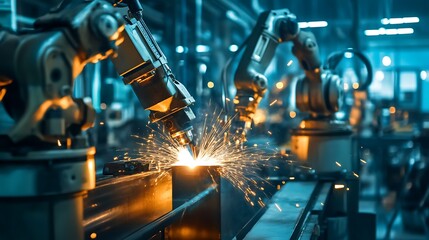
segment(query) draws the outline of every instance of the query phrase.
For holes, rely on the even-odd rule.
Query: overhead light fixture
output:
[[[353,57],[355,55],[351,52],[345,52],[344,55],[344,57],[349,59]]]
[[[417,17],[405,17],[401,18],[385,18],[381,19],[381,23],[384,25],[389,25],[389,24],[393,25],[400,24],[419,23],[420,19]]]
[[[206,45],[197,45],[196,47],[196,51],[200,53],[210,52],[208,51],[210,51],[210,47]]]
[[[312,21],[308,22],[299,22],[298,24],[301,29],[308,28],[315,28],[326,27],[328,26],[328,22],[324,21]]]
[[[412,28],[402,28],[392,29],[378,28],[380,29],[365,30],[364,33],[366,36],[370,36],[389,35],[399,35],[412,34],[414,33],[414,29]]]
[[[176,47],[176,52],[179,53],[183,53],[185,49],[183,46],[180,45]]]
[[[233,44],[229,46],[229,51],[232,52],[236,52],[238,50],[238,46],[234,44]]]
[[[422,80],[427,80],[428,75],[427,71],[424,71],[424,70],[420,72],[420,76]]]
[[[382,64],[387,67],[388,66],[390,66],[392,62],[390,57],[388,56],[384,56],[382,59]]]

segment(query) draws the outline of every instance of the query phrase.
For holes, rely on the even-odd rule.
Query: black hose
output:
[[[325,65],[324,68],[329,70],[334,71],[335,69],[344,57],[345,52],[346,53],[352,53],[360,59],[365,66],[367,70],[367,76],[366,81],[362,82],[364,83],[359,82],[359,86],[356,90],[364,91],[368,89],[368,88],[372,82],[373,78],[373,69],[370,60],[361,52],[357,50],[350,48],[349,48],[342,51],[335,52],[329,55]]]
[[[227,98],[229,98],[228,93],[228,84],[227,77],[228,69],[233,61],[234,61],[243,49],[245,49],[250,37],[250,34],[245,40],[238,48],[236,52],[228,59],[223,69],[222,70],[222,80],[224,96],[223,95],[224,99],[222,99],[223,107],[226,114],[228,114],[229,113],[228,104],[226,101]]]

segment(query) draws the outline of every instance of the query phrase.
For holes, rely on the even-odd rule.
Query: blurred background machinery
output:
[[[399,1],[383,0],[374,1],[366,0],[309,0],[304,4],[300,0],[270,1],[185,0],[169,1],[142,0],[144,19],[169,62],[170,68],[187,89],[196,102],[192,109],[197,113],[210,106],[225,106],[228,102],[232,103],[237,90],[233,82],[238,63],[237,58],[229,61],[252,31],[262,11],[287,8],[296,15],[296,20],[301,30],[313,32],[319,44],[320,57],[323,64],[333,52],[350,48],[362,52],[371,62],[373,69],[373,80],[369,88],[362,88],[361,84],[368,75],[367,69],[354,52],[346,51],[342,53],[343,58],[335,68],[336,74],[342,79],[341,86],[344,93],[344,103],[335,114],[335,119],[349,123],[354,133],[356,160],[360,182],[359,202],[361,211],[377,213],[376,238],[389,237],[395,239],[424,239],[428,232],[428,166],[429,99],[426,95],[429,91],[429,66],[426,60],[429,55],[429,31],[427,27],[429,2],[422,0]],[[150,115],[144,110],[130,87],[125,85],[111,61],[102,61],[86,66],[76,80],[72,96],[92,101],[96,114],[96,125],[87,132],[91,145],[97,147],[96,160],[97,188],[89,193],[84,203],[85,213],[85,238],[91,238],[95,236],[108,238],[109,234],[122,237],[171,210],[164,194],[172,190],[167,184],[160,181],[155,191],[153,175],[146,178],[139,176],[138,182],[126,175],[113,178],[102,176],[104,163],[109,162],[119,155],[118,150],[129,149],[136,141],[129,135],[146,135],[150,133],[145,127]],[[291,52],[292,42],[279,45],[265,71],[267,82],[265,95],[255,112],[247,138],[248,144],[257,144],[268,141],[279,148],[280,153],[290,154],[292,129],[297,129],[308,113],[298,110],[295,89],[299,78],[303,73],[298,62]],[[32,27],[35,20],[59,4],[60,0],[33,1],[29,0],[0,0],[0,25],[15,30],[24,30]],[[0,102],[0,134],[7,132],[15,124]],[[159,203],[155,209],[148,209],[120,197],[121,195],[151,203]],[[305,188],[295,187],[287,182],[285,189],[289,191],[302,191],[302,198],[310,197]],[[278,178],[280,185],[287,174],[276,172],[267,172],[271,179]],[[114,220],[114,216],[123,216],[125,211],[129,216],[127,229],[120,221]],[[244,236],[237,226],[225,236]],[[250,213],[237,210],[244,216],[257,215],[256,211]],[[107,231],[102,222],[112,224],[111,232]],[[306,186],[322,191],[323,186]],[[231,209],[237,209],[237,203],[231,203]],[[0,99],[4,98],[4,91],[0,89]],[[143,172],[151,166],[141,166]]]

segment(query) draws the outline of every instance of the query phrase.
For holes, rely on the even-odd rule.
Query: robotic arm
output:
[[[146,25],[142,18],[142,8],[138,0],[126,0],[122,2],[128,5],[130,16],[125,17],[126,21],[124,35],[124,43],[120,45],[116,56],[111,57],[117,71],[123,78],[125,84],[131,85],[140,102],[145,109],[150,110],[150,118],[152,122],[162,121],[172,137],[182,146],[189,144],[192,150],[194,146],[191,121],[196,117],[189,106],[195,102],[194,98],[191,96],[187,90],[175,77],[168,66],[166,57],[162,52]]]
[[[123,17],[106,2],[97,0],[92,2],[74,1],[66,6],[61,6],[56,10],[38,19],[35,25],[35,31],[21,34],[15,34],[0,30],[0,51],[5,60],[0,66],[0,95],[10,116],[17,122],[8,134],[9,139],[15,143],[34,137],[42,141],[56,144],[59,139],[65,139],[93,125],[94,112],[91,106],[78,99],[72,98],[73,81],[80,73],[88,62],[95,62],[110,57],[120,75],[124,78],[124,82],[132,87],[143,107],[151,112],[150,117],[152,122],[162,121],[173,138],[181,145],[193,144],[192,126],[190,122],[196,117],[188,106],[195,102],[193,98],[182,84],[176,80],[168,66],[166,58],[153,38],[142,18],[142,8],[137,0],[124,1],[130,11],[130,16]]]
[[[292,51],[299,61],[301,66],[305,72],[305,77],[300,79],[297,85],[297,106],[300,110],[309,112],[315,117],[323,115],[327,116],[338,110],[339,106],[339,100],[341,93],[338,76],[332,74],[328,71],[324,71],[321,67],[317,44],[314,35],[310,32],[300,31],[296,18],[288,9],[268,11],[261,14],[249,38],[245,51],[242,56],[236,72],[234,80],[237,91],[236,97],[234,98],[235,110],[238,115],[234,124],[237,131],[242,134],[244,140],[246,132],[249,129],[255,112],[258,105],[265,93],[267,88],[267,80],[264,73],[274,55],[276,49],[279,44],[285,42],[293,42],[293,47]]]
[[[268,82],[264,74],[274,55],[277,47],[281,42],[290,41],[297,36],[299,30],[296,21],[296,16],[292,14],[286,9],[263,12],[259,17],[257,23],[247,41],[248,42],[240,61],[234,77],[234,81],[237,91],[236,95],[233,101],[235,107],[236,117],[233,126],[238,133],[242,134],[244,138],[247,131],[250,127],[253,118],[258,105],[266,93]]]
[[[76,1],[66,6],[62,6],[37,20],[35,24],[35,30],[16,34],[0,29],[0,50],[3,60],[0,66],[0,88],[2,87],[4,105],[8,113],[15,121],[15,125],[8,133],[9,142],[16,144],[31,139],[35,139],[39,142],[57,145],[57,141],[64,140],[72,135],[76,135],[82,130],[92,126],[94,118],[94,112],[91,106],[80,99],[72,99],[73,80],[80,74],[86,64],[90,62],[96,62],[113,54],[121,40],[120,33],[123,29],[123,21],[120,15],[107,3],[103,1],[81,2]],[[31,145],[38,145],[33,141]]]

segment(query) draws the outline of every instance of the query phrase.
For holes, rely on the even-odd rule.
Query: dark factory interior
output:
[[[329,239],[429,239],[429,96],[429,21],[427,0],[90,0],[0,0],[0,239],[108,239]]]

